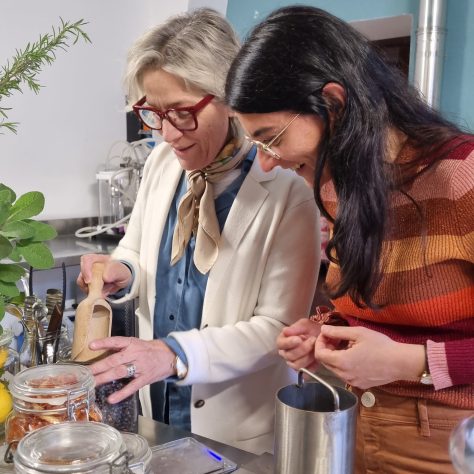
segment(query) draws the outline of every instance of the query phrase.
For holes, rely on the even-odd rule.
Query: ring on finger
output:
[[[127,363],[129,364],[125,364],[125,365],[127,372],[127,377],[130,378],[134,377],[136,373],[136,365],[133,363]]]

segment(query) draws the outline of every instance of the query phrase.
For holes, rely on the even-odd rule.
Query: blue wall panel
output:
[[[474,128],[474,0],[447,0],[447,33],[445,51],[445,59],[440,109],[446,117],[473,131]],[[416,44],[415,30],[418,20],[419,0],[314,0],[312,1],[301,1],[296,3],[320,7],[347,21],[364,20],[409,14],[413,15],[412,45]],[[270,12],[278,7],[295,3],[281,0],[228,0],[227,17],[234,26],[239,35],[244,38],[249,29],[264,18]],[[410,64],[410,70],[413,74],[413,64]],[[411,61],[414,61],[414,54],[411,54]]]

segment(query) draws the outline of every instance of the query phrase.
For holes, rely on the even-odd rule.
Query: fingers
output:
[[[112,404],[117,403],[129,397],[141,388],[148,384],[144,382],[139,378],[134,378],[120,390],[115,392],[108,397],[107,401]]]
[[[315,337],[311,337],[305,340],[300,339],[300,343],[295,347],[291,350],[280,350],[279,355],[286,361],[288,366],[296,370],[300,368],[306,368],[310,365],[315,364],[314,347],[316,339]]]
[[[139,339],[130,337],[114,336],[101,339],[97,339],[93,341],[89,344],[89,348],[93,350],[111,350],[118,351],[125,348],[129,347],[133,343],[139,342]]]
[[[277,348],[281,351],[289,351],[295,349],[304,341],[308,339],[306,337],[298,336],[291,336],[287,337],[282,333],[278,336],[277,341]]]
[[[109,260],[104,269],[103,276],[104,284],[104,288],[107,288],[109,285],[115,292],[118,290],[128,286],[131,281],[132,274],[128,266],[121,262],[116,260]]]
[[[88,291],[88,286],[85,282],[82,273],[80,273],[76,281],[77,285],[80,287],[83,292],[87,293]]]
[[[123,379],[128,377],[128,373],[127,364],[111,364],[108,368],[94,367],[97,363],[90,366],[90,369],[95,377],[96,385],[99,386],[112,381],[117,380]],[[138,374],[135,375],[138,377]]]
[[[309,336],[318,336],[320,329],[320,325],[312,321],[307,318],[302,318],[290,326],[287,327],[282,330],[282,334],[287,337],[292,336],[297,336],[305,334]]]
[[[358,337],[360,333],[363,328],[343,326],[334,326],[325,324],[321,326],[321,334],[329,338],[344,340],[353,341]]]
[[[78,285],[80,278],[86,285],[90,283],[92,275],[92,267],[93,263],[97,262],[101,262],[106,263],[110,260],[110,256],[108,255],[93,254],[89,254],[81,256],[80,263],[81,269],[81,273],[78,278]]]
[[[290,326],[283,329],[277,339],[277,348],[281,350],[290,350],[299,345],[302,340],[306,340],[311,337],[316,338],[319,334],[321,326],[307,319],[301,319],[291,326]]]
[[[127,375],[123,373],[116,367],[135,361],[134,350],[124,350],[131,346],[132,342],[139,341],[135,338],[115,336],[102,339],[94,340],[89,344],[89,348],[93,350],[104,350],[114,352],[114,353],[94,363],[90,367],[90,369],[94,375],[108,372],[111,378],[105,379],[99,379],[101,383],[104,383],[118,378],[122,378]]]
[[[145,341],[136,338],[118,337],[112,337],[91,341],[90,348],[94,350],[108,350],[114,352],[105,358],[96,362],[89,367],[95,377],[96,384],[101,385],[115,380],[132,377],[127,385],[108,398],[109,403],[116,403],[129,396],[139,389],[151,383],[168,377],[173,374],[172,364],[175,356],[174,352],[162,341],[158,340]]]

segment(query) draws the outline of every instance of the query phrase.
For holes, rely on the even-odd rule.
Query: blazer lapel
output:
[[[147,272],[148,276],[147,280],[148,292],[148,302],[150,308],[154,308],[156,268],[159,250],[164,227],[168,217],[170,206],[183,171],[176,158],[171,151],[169,157],[160,157],[163,159],[168,159],[169,163],[164,163],[162,169],[159,179],[157,181],[153,194],[153,198],[156,202],[156,207],[150,206],[153,210],[153,214],[147,214],[144,226],[144,231],[147,235],[148,244],[146,265],[150,267]]]
[[[221,242],[226,242],[236,251],[242,239],[250,225],[255,219],[268,195],[268,190],[262,186],[261,182],[272,180],[278,172],[276,168],[267,173],[262,171],[256,158],[247,177],[244,181],[235,199],[228,216],[221,237]],[[202,318],[201,327],[213,322],[205,320],[208,313],[205,308],[212,308],[221,291],[226,291],[226,289],[220,287],[223,279],[218,276],[223,275],[233,270],[230,267],[232,254],[228,252],[219,252],[218,257],[210,272],[205,294]]]

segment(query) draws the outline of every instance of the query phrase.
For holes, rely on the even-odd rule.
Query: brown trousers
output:
[[[462,410],[446,406],[429,400],[394,396],[377,389],[368,389],[375,397],[375,404],[371,407],[364,406],[361,402],[361,396],[365,391],[351,387],[350,389],[359,397],[359,411],[357,421],[356,474],[455,474],[449,455],[449,437],[455,426],[463,419],[473,414],[474,410]]]

